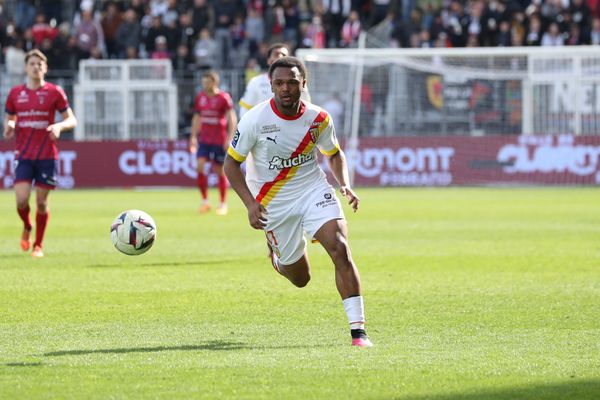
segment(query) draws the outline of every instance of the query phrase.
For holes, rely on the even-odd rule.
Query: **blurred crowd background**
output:
[[[210,68],[259,70],[266,67],[266,50],[271,42],[287,42],[291,48],[323,48],[356,46],[360,31],[369,31],[379,47],[553,46],[591,44],[600,44],[600,21],[598,0],[490,0],[451,1],[381,0],[131,0],[127,1],[101,0],[0,0],[0,59],[8,71],[21,70],[24,53],[35,46],[48,54],[50,70],[75,70],[79,60],[88,58],[117,59],[135,58],[170,59],[176,70],[192,70]]]
[[[188,135],[194,97],[199,89],[203,70],[216,69],[221,75],[221,87],[230,92],[235,102],[243,95],[246,82],[266,69],[267,49],[273,42],[286,42],[292,51],[301,48],[333,48],[356,47],[360,32],[367,32],[367,47],[390,48],[403,48],[600,45],[600,0],[330,0],[6,0],[0,1],[0,101],[4,98],[12,85],[24,81],[23,68],[25,53],[32,48],[39,48],[47,55],[50,71],[47,79],[63,86],[72,100],[80,59],[167,59],[171,61],[177,91],[179,135]],[[336,104],[343,103],[333,93]]]

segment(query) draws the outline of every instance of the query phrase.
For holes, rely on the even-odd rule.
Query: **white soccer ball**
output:
[[[117,250],[128,255],[138,255],[146,252],[153,246],[157,233],[157,227],[152,217],[143,211],[137,210],[127,210],[120,213],[112,223],[110,232],[112,242]]]

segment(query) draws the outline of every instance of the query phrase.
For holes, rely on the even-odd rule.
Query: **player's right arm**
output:
[[[246,159],[256,142],[256,136],[253,131],[253,126],[249,119],[242,119],[228,149],[224,164],[224,171],[229,181],[230,185],[240,198],[247,209],[249,224],[255,229],[264,229],[266,225],[266,210],[255,198],[249,188],[244,175],[241,169],[241,165]]]
[[[189,151],[195,154],[197,150],[198,141],[198,137],[201,125],[201,119],[200,114],[196,112],[193,114],[189,142]]]
[[[4,122],[3,124],[4,128],[3,135],[5,138],[9,139],[13,137],[15,133],[16,119],[16,115],[13,115],[6,113],[4,118]]]
[[[228,154],[225,159],[224,164],[224,171],[229,181],[230,185],[234,190],[247,208],[249,224],[255,229],[260,230],[264,229],[266,225],[266,220],[265,218],[266,210],[253,196],[245,180],[244,174],[241,169],[241,163]]]

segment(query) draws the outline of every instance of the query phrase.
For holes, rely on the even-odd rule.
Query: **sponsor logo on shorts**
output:
[[[270,162],[269,169],[271,170],[276,169],[281,170],[285,168],[289,168],[299,166],[306,163],[310,161],[314,158],[312,153],[305,154],[301,153],[294,157],[286,159],[281,158],[275,155]]]
[[[335,198],[334,197],[331,193],[326,193],[325,192],[324,197],[325,200],[320,201],[316,203],[315,204],[316,207],[324,208],[333,205],[337,203]]]

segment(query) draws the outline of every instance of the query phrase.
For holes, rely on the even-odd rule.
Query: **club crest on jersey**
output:
[[[319,129],[319,127],[313,125],[309,130],[310,138],[311,136],[311,141],[314,143],[316,143],[318,139],[320,134]]]
[[[269,163],[269,169],[271,170],[276,169],[281,170],[285,168],[290,168],[299,166],[308,162],[314,158],[312,153],[305,154],[301,153],[297,155],[297,156],[285,159],[275,156],[272,159]]]

